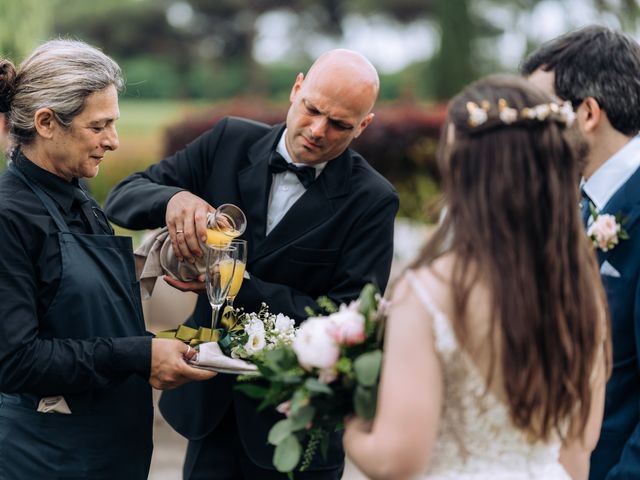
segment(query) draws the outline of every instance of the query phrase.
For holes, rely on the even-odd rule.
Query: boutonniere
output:
[[[599,248],[603,252],[613,249],[621,240],[629,239],[629,235],[623,227],[626,220],[619,214],[614,215],[608,214],[599,214],[594,206],[591,202],[589,206],[591,214],[592,222],[588,228],[587,233],[595,248]]]

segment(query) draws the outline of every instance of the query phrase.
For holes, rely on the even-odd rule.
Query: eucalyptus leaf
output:
[[[366,317],[369,312],[376,309],[376,301],[375,297],[378,292],[378,290],[376,286],[370,283],[369,282],[362,290],[359,297],[359,309],[360,313]]]
[[[293,471],[300,459],[302,451],[301,446],[297,438],[293,435],[289,435],[280,442],[276,447],[273,458],[273,464],[279,472],[285,473]]]
[[[307,392],[302,388],[298,388],[294,393],[291,399],[291,405],[290,409],[292,414],[296,415],[298,411],[309,403],[309,398]]]
[[[333,393],[330,387],[329,387],[315,378],[308,378],[305,382],[305,386],[310,392],[319,393],[324,393],[330,395],[334,394]]]
[[[290,419],[292,423],[292,430],[295,431],[305,428],[312,420],[315,413],[315,408],[309,405],[307,405],[299,409],[296,413],[291,415]]]
[[[382,359],[382,350],[373,350],[375,351],[368,352],[361,355],[355,360],[354,367],[355,375],[358,383],[366,387],[373,387],[377,382],[380,371]]]
[[[370,419],[374,417],[377,403],[377,388],[369,388],[358,385],[356,388],[354,395],[354,406],[356,415],[365,419]]]
[[[273,445],[278,445],[282,443],[285,439],[291,435],[294,430],[293,426],[293,422],[289,419],[281,420],[273,425],[268,434],[268,442]]]

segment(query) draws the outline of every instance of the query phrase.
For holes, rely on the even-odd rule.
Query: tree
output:
[[[50,34],[52,15],[55,2],[44,2],[37,0],[0,0],[0,56],[8,57],[17,63],[30,53],[38,44],[46,40]]]

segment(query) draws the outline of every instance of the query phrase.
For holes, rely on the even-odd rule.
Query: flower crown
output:
[[[553,119],[567,126],[571,126],[576,117],[570,101],[565,101],[559,104],[554,102],[540,104],[532,107],[526,107],[519,110],[509,107],[505,99],[501,98],[498,101],[498,120],[506,125],[510,125],[520,119],[531,120],[544,121],[553,115]],[[489,118],[489,113],[491,109],[491,105],[487,100],[483,100],[479,105],[471,101],[467,102],[466,107],[469,114],[468,121],[469,126],[475,128],[484,124]]]

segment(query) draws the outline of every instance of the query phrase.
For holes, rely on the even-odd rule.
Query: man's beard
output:
[[[565,134],[568,141],[574,151],[576,157],[578,170],[579,173],[582,177],[585,169],[589,162],[590,148],[584,135],[575,121],[572,126],[567,129]]]

